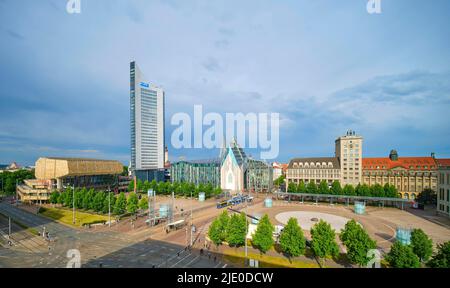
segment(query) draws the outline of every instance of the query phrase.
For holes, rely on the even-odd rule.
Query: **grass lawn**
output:
[[[290,262],[288,259],[281,256],[280,257],[272,256],[265,254],[256,253],[248,251],[248,258],[260,261],[260,268],[269,267],[275,267],[298,268],[320,268],[317,263],[309,263],[294,259]],[[223,253],[226,259],[232,262],[238,258],[245,259],[245,252],[240,250],[232,249],[224,249]]]
[[[74,226],[73,221],[73,212],[71,209],[57,208],[41,208],[40,214],[44,216],[65,224],[76,227],[80,227],[85,224],[89,224],[96,223],[103,221],[105,222],[109,220],[108,216],[93,214],[85,212],[76,211],[75,215],[76,223]]]

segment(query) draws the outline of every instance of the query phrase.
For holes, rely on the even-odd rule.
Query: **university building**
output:
[[[302,181],[305,183],[308,183],[312,181],[318,184],[324,180],[330,185],[336,180],[341,181],[341,171],[340,164],[338,158],[334,157],[317,157],[315,158],[297,158],[290,161],[287,171],[287,178],[288,184],[292,182],[297,185]]]
[[[437,200],[437,209],[438,213],[446,216],[450,218],[450,159],[436,159],[438,170],[437,169],[438,177]]]
[[[301,181],[308,183],[312,181],[318,184],[324,180],[330,185],[337,179],[343,186],[347,184],[355,186],[360,183],[362,172],[362,152],[363,138],[350,130],[343,136],[337,138],[335,142],[335,157],[296,158],[291,160],[287,169],[286,176],[287,188],[290,182],[297,184]]]
[[[389,157],[381,158],[363,158],[363,183],[371,186],[375,184],[385,185],[387,183],[395,186],[403,198],[414,200],[424,189],[431,189],[437,192],[437,165],[434,157],[399,157],[397,151],[391,150]]]
[[[215,187],[220,187],[225,190],[234,194],[247,191],[258,192],[271,192],[273,185],[273,171],[272,166],[262,161],[248,157],[242,148],[233,140],[229,147],[222,150],[220,157],[216,159],[197,161],[181,161],[171,164],[170,173],[172,182],[183,182],[194,183],[195,185],[204,184],[211,184]]]
[[[220,187],[220,166],[221,162],[219,158],[215,159],[206,160],[188,161],[181,161],[174,163],[170,166],[170,176],[172,182],[183,182],[192,183],[197,186],[200,184],[210,184],[214,187]]]

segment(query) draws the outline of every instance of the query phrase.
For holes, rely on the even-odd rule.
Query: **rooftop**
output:
[[[72,176],[106,175],[117,175],[123,173],[123,165],[119,161],[111,160],[90,159],[78,158],[46,157],[48,158],[39,158],[36,163],[35,174],[37,179],[53,179]]]
[[[321,163],[319,164],[325,163],[327,164],[331,162],[333,166],[333,169],[340,169],[340,165],[339,161],[337,157],[311,157],[309,158],[295,158],[291,160],[288,166],[288,168],[293,168],[294,163],[304,163],[302,164],[309,163],[307,164],[312,163],[316,164],[317,163]]]
[[[388,157],[382,157],[378,158],[363,158],[362,161],[363,169],[368,170],[380,170],[387,169],[387,170],[400,167],[405,169],[420,170],[428,171],[436,169],[436,162],[434,158],[430,157],[399,157],[397,161],[392,160]]]
[[[450,168],[450,159],[436,159],[436,162],[439,168],[444,168],[442,167]]]

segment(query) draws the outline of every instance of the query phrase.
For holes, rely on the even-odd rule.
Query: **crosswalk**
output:
[[[218,268],[226,266],[226,264],[220,261],[216,256],[209,254],[202,254],[198,251],[183,250],[168,258],[160,264],[155,267],[158,268],[204,268],[211,267]]]

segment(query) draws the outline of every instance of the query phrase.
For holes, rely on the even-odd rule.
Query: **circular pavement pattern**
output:
[[[340,233],[340,230],[344,228],[346,223],[351,220],[347,218],[330,214],[310,211],[292,211],[280,213],[275,216],[276,220],[286,225],[289,219],[292,217],[297,219],[300,226],[303,230],[310,230],[312,226],[316,224],[320,219],[325,221],[330,224],[332,228],[337,232],[335,233]]]

